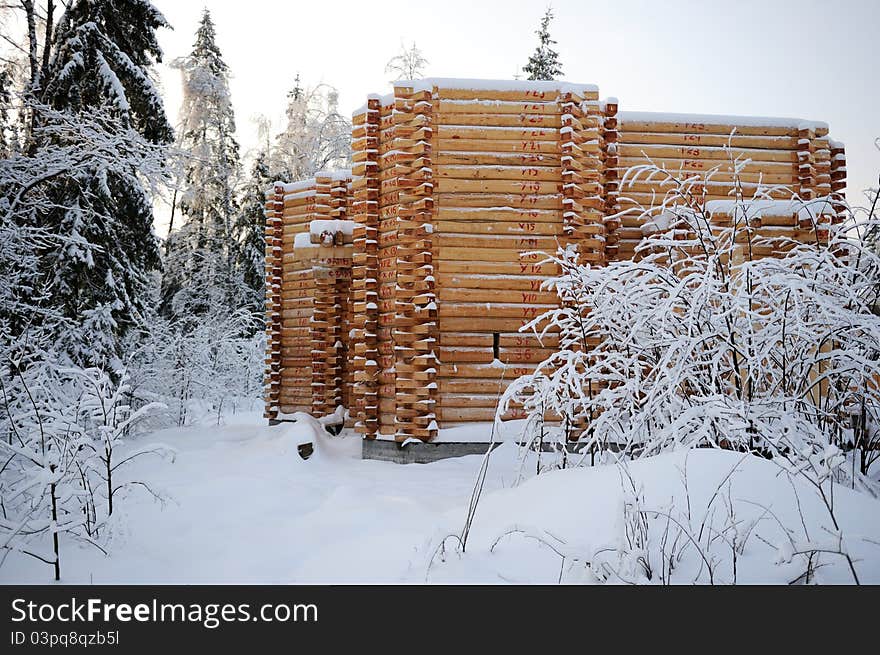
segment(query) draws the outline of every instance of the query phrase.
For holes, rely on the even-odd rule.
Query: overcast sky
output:
[[[863,205],[861,190],[876,182],[880,155],[873,142],[880,134],[880,44],[880,1],[874,0],[611,0],[553,0],[555,19],[551,27],[567,80],[599,84],[601,96],[618,96],[622,110],[639,110],[797,117],[829,122],[832,138],[846,142],[850,201]],[[519,73],[536,44],[535,30],[547,2],[520,0],[452,0],[408,2],[239,0],[153,0],[175,29],[159,34],[167,62],[190,51],[202,7],[208,6],[216,24],[218,43],[232,72],[231,87],[240,141],[245,150],[255,147],[256,131],[250,118],[261,112],[280,120],[287,92],[298,70],[307,85],[325,81],[340,89],[341,108],[346,114],[363,103],[367,93],[391,91],[384,64],[400,50],[401,41],[415,41],[428,59],[427,75],[442,77],[510,78]],[[163,65],[161,73],[169,115],[175,120],[180,99],[179,73]]]

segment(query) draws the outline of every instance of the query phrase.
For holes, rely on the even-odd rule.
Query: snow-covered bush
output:
[[[264,370],[265,337],[261,332],[252,337],[254,316],[245,308],[229,316],[212,316],[187,323],[155,317],[146,330],[133,339],[128,361],[131,378],[131,393],[133,406],[151,402],[161,402],[168,407],[161,421],[157,417],[154,427],[169,425],[182,426],[212,414],[218,422],[225,411],[249,410],[261,396]]]
[[[0,441],[3,465],[0,476],[0,565],[10,552],[21,552],[53,566],[56,581],[60,577],[62,540],[68,538],[102,548],[99,541],[103,527],[113,510],[114,497],[121,491],[135,485],[152,492],[148,481],[126,479],[120,471],[126,464],[145,454],[165,454],[167,449],[155,445],[129,449],[123,444],[132,427],[157,407],[153,403],[133,412],[124,400],[128,390],[125,372],[118,372],[118,383],[102,370],[61,366],[46,352],[36,357],[6,361],[0,375]]]
[[[720,203],[706,203],[698,191],[701,178],[681,179],[651,164],[634,168],[623,182],[660,178],[671,191],[654,206],[636,211],[647,224],[637,258],[598,267],[580,263],[572,250],[562,250],[547,259],[559,263],[563,274],[550,285],[558,291],[561,307],[547,312],[524,327],[541,335],[558,330],[560,347],[530,374],[515,381],[500,399],[499,416],[513,404],[523,405],[535,424],[543,410],[560,417],[561,425],[583,429],[577,436],[587,451],[621,451],[634,458],[680,447],[715,446],[792,457],[799,465],[832,447],[863,452],[859,471],[849,471],[850,483],[865,474],[878,444],[877,422],[880,415],[880,318],[871,312],[880,294],[880,256],[851,235],[878,224],[874,216],[832,225],[823,218],[831,208],[826,199],[791,199],[789,208],[811,240],[795,241],[779,230],[770,239],[759,231],[762,213],[782,202],[738,196]],[[733,218],[726,224],[714,219],[713,211]],[[570,429],[556,431],[562,441],[570,438]],[[769,245],[777,256],[762,257]],[[847,473],[837,466],[837,479]]]

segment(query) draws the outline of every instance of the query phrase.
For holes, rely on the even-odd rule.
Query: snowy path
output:
[[[620,473],[612,466],[552,472],[510,488],[516,472],[515,447],[507,443],[494,454],[466,556],[427,564],[443,536],[461,531],[480,455],[427,464],[404,466],[360,459],[358,438],[321,439],[316,455],[304,462],[295,451],[304,426],[267,428],[256,415],[225,426],[165,430],[143,439],[167,443],[179,451],[175,462],[142,459],[128,473],[134,478],[141,476],[169,499],[164,506],[138,490],[118,506],[107,558],[95,550],[69,545],[62,550],[63,582],[127,584],[164,583],[344,583],[399,582],[436,582],[557,582],[562,567],[559,556],[536,541],[512,533],[489,552],[497,538],[515,526],[565,541],[565,549],[578,553],[592,553],[601,546],[620,544],[622,505]],[[635,478],[645,485],[646,504],[655,509],[671,504],[684,508],[680,470],[687,464],[693,507],[703,507],[721,479],[737,466],[732,493],[744,526],[757,519],[761,503],[792,528],[800,526],[792,487],[771,462],[730,452],[705,450],[665,455],[630,465]],[[842,488],[835,492],[840,519],[864,583],[880,581],[880,539],[880,501]],[[781,530],[766,517],[757,522],[756,534],[739,561],[739,582],[786,582],[798,575],[792,565],[776,565]],[[0,569],[0,583],[49,583],[49,569],[29,558],[14,555]],[[800,491],[810,533],[822,537],[828,519],[805,487]],[[847,571],[837,562],[821,570],[823,582],[850,582]],[[566,573],[565,580],[583,580],[583,566]],[[691,573],[683,565],[679,582],[689,582]],[[654,526],[651,537],[655,546],[662,537]],[[727,575],[726,564],[719,564],[719,576]]]

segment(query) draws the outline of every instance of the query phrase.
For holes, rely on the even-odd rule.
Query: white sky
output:
[[[832,138],[846,143],[850,203],[864,204],[861,190],[876,183],[880,154],[873,142],[880,134],[880,44],[880,0],[610,0],[606,2],[579,0],[553,0],[555,19],[551,27],[567,80],[599,84],[601,96],[617,96],[622,110],[633,110],[785,116],[828,121]],[[202,8],[208,6],[216,24],[218,44],[232,72],[231,89],[236,112],[239,140],[245,152],[256,144],[256,131],[250,117],[262,112],[280,121],[286,95],[298,70],[307,86],[324,81],[340,89],[340,107],[346,114],[364,102],[366,93],[391,91],[384,64],[399,51],[402,40],[415,41],[429,61],[426,75],[443,77],[510,78],[519,73],[538,41],[534,33],[547,0],[452,0],[407,2],[239,0],[153,0],[175,29],[159,32],[166,63],[190,50]],[[163,64],[160,71],[169,115],[175,122],[180,99],[179,73]]]

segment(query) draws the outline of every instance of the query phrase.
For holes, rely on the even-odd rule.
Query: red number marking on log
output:
[[[537,294],[535,293],[529,293],[523,292],[522,295],[522,301],[525,302],[533,302],[537,301]]]

